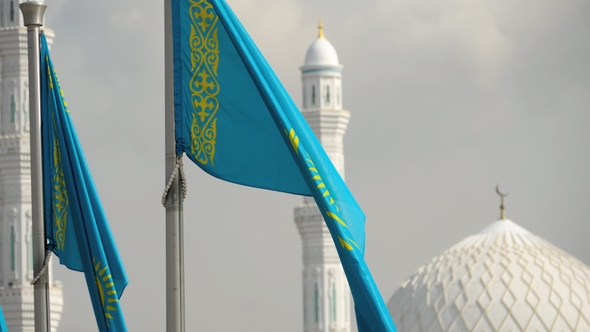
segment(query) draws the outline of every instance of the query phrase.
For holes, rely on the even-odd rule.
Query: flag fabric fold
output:
[[[88,167],[55,71],[50,56],[45,36],[41,34],[40,70],[41,74],[41,127],[44,203],[46,234],[48,246],[59,258],[61,263],[70,269],[83,272],[85,277],[99,330],[103,332],[118,332],[127,330],[119,300],[128,282],[125,271]]]
[[[184,154],[206,172],[218,178],[243,185],[314,197],[335,243],[354,298],[359,331],[395,331],[394,325],[364,259],[365,216],[305,120],[275,74],[228,5],[224,0],[172,0],[173,17],[175,114],[176,154]]]
[[[2,307],[0,307],[0,332],[8,332],[8,329],[5,320],[2,310]]]

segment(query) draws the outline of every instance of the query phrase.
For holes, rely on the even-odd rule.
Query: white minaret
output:
[[[330,233],[317,206],[312,197],[305,197],[303,204],[295,209],[294,216],[303,244],[303,266],[304,332],[351,332],[351,293],[346,278]],[[301,67],[303,88],[303,102],[302,113],[342,177],[344,177],[344,164],[343,139],[351,113],[342,109],[341,71],[343,66],[339,64],[337,53],[331,43],[324,38],[322,25],[320,20],[318,37],[308,49],[305,59],[305,64]]]
[[[19,7],[20,0],[0,0],[0,301],[9,331],[14,332],[34,331],[34,304],[33,287],[29,284],[33,278],[32,246],[31,194],[28,78],[27,33]],[[50,271],[49,279],[52,284],[50,292],[52,331],[56,331],[61,315],[63,303],[61,285],[53,283]],[[45,29],[49,43],[53,37],[53,31]]]

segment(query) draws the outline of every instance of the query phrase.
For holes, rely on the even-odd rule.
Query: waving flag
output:
[[[177,154],[186,153],[189,158],[205,171],[214,176],[228,181],[249,186],[314,197],[335,243],[354,298],[360,331],[396,331],[364,259],[364,214],[301,114],[258,49],[224,0],[171,0],[173,10],[176,146]]]
[[[105,215],[103,210],[78,139],[51,60],[45,36],[41,34],[41,105],[44,201],[46,233],[50,248],[60,259],[60,263],[73,270],[84,272],[98,327],[101,332],[111,332],[127,331],[125,322],[119,302],[120,297],[128,281]]]
[[[0,309],[0,332],[8,332],[8,331],[5,320],[3,314],[1,306]]]

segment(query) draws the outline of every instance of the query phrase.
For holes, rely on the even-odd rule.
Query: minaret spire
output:
[[[312,197],[303,197],[303,203],[295,208],[294,215],[296,224],[302,239],[303,255],[303,285],[304,321],[303,332],[351,332],[351,309],[352,303],[350,289],[330,233],[316,204]],[[344,179],[344,137],[350,117],[350,112],[342,108],[342,78],[341,69],[335,49],[323,35],[323,24],[320,16],[318,27],[318,37],[308,49],[304,64],[301,68],[303,88],[303,106],[301,112],[339,173]]]
[[[504,194],[499,191],[499,183],[496,188],[497,195],[498,194],[501,198],[501,202],[500,209],[501,211],[500,220],[506,220],[505,211],[504,201],[504,197],[505,197],[509,195],[508,193]]]

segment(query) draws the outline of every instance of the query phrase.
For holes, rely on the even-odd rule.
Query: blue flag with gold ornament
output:
[[[335,243],[354,298],[359,331],[396,331],[376,285],[364,260],[365,216],[305,120],[256,46],[224,0],[171,0],[173,16],[175,116],[176,151],[178,155],[184,153],[207,173],[224,180],[248,186],[314,197]]]
[[[41,35],[40,69],[41,73],[41,122],[44,206],[46,233],[49,248],[59,257],[60,263],[73,270],[84,272],[99,331],[104,332],[114,332],[127,331],[126,325],[119,300],[128,282],[125,271],[82,150],[50,57],[45,35]]]
[[[2,307],[0,307],[0,332],[8,332],[8,331],[5,320],[2,310]]]

